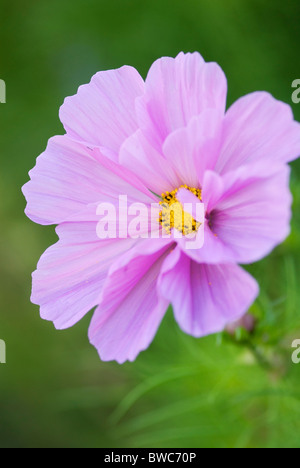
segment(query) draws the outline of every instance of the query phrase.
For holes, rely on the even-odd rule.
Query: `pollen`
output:
[[[196,188],[192,188],[186,185],[183,185],[171,192],[164,193],[161,195],[162,199],[160,203],[162,209],[159,214],[159,218],[158,220],[168,235],[170,234],[173,228],[182,233],[185,236],[197,232],[201,224],[194,219],[192,215],[184,211],[182,205],[178,200],[176,196],[179,190],[184,188],[192,193],[202,202],[202,193],[200,189]]]

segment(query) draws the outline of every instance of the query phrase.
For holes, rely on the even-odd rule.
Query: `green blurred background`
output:
[[[7,365],[0,365],[0,447],[300,447],[300,365],[291,364],[291,341],[300,337],[300,290],[299,286],[300,232],[300,163],[293,163],[292,188],[294,199],[293,234],[265,260],[249,268],[261,284],[261,294],[251,310],[258,320],[254,335],[239,334],[233,339],[224,334],[197,340],[180,332],[169,311],[151,347],[134,362],[120,366],[115,363],[100,363],[95,349],[88,344],[87,330],[91,314],[70,330],[59,332],[39,318],[38,308],[30,303],[31,275],[41,254],[56,238],[53,227],[41,227],[30,222],[23,213],[25,202],[19,188],[28,180],[28,172],[52,135],[64,133],[58,118],[58,110],[65,96],[75,93],[79,85],[89,81],[95,72],[128,64],[135,66],[144,77],[153,60],[164,55],[174,56],[180,51],[199,51],[207,61],[217,61],[225,71],[229,84],[229,105],[240,96],[256,90],[267,90],[276,97],[292,105],[296,119],[300,121],[300,106],[291,103],[292,81],[300,77],[300,1],[265,0],[46,0],[0,0],[1,12],[0,42],[1,46],[0,77],[7,83],[7,103],[0,105],[0,135],[1,163],[0,180],[1,260],[0,264],[1,296],[0,337],[7,343]]]

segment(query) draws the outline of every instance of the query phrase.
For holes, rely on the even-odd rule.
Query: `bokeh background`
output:
[[[0,183],[0,289],[0,337],[7,343],[7,365],[0,365],[0,447],[300,447],[300,365],[291,363],[291,342],[300,336],[300,289],[299,285],[300,251],[300,163],[292,163],[293,219],[291,237],[265,260],[249,267],[260,283],[262,293],[250,311],[257,317],[256,331],[249,336],[239,330],[233,338],[224,334],[197,340],[179,331],[170,309],[150,349],[141,354],[135,362],[120,366],[115,363],[101,363],[95,350],[88,343],[87,330],[91,314],[72,329],[60,332],[54,330],[53,325],[40,319],[38,308],[30,303],[31,275],[41,254],[56,238],[53,227],[41,227],[28,220],[23,213],[25,205],[21,189],[36,158],[44,149],[50,136],[64,133],[57,114],[65,96],[74,94],[80,84],[87,83],[96,71],[131,64],[144,76],[153,61],[163,55],[175,56],[180,51],[200,51],[207,61],[217,61],[225,71],[229,84],[228,105],[240,96],[256,90],[267,90],[276,97],[292,105],[296,119],[300,121],[300,105],[291,103],[292,81],[300,77],[300,4],[298,0],[158,0],[0,0],[1,12],[0,42],[1,46],[0,77],[7,83],[7,104],[0,104],[0,142],[1,160]]]

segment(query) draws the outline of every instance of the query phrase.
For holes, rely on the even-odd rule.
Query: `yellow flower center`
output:
[[[194,219],[192,215],[184,211],[182,205],[178,200],[176,196],[180,189],[184,189],[188,190],[192,193],[202,202],[202,193],[200,189],[188,187],[187,185],[183,185],[171,192],[164,193],[161,195],[162,199],[160,203],[162,209],[159,214],[159,218],[158,220],[168,234],[170,234],[172,229],[174,228],[185,236],[192,233],[197,232],[201,224]]]

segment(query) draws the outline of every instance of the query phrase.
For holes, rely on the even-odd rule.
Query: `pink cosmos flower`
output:
[[[205,63],[199,53],[187,54],[180,53],[176,58],[161,58],[152,65],[145,82],[134,68],[128,67],[98,73],[72,97],[66,99],[60,111],[60,117],[66,131],[66,135],[53,137],[30,174],[31,180],[22,188],[27,200],[26,215],[39,224],[56,224],[59,241],[43,254],[33,275],[32,303],[39,304],[42,318],[52,321],[59,330],[73,325],[96,306],[89,330],[89,338],[103,360],[131,361],[150,344],[170,303],[173,307],[175,318],[184,332],[199,337],[223,330],[227,324],[241,318],[258,295],[258,286],[255,280],[238,265],[255,262],[271,252],[273,248],[288,236],[291,211],[288,162],[300,155],[300,125],[294,121],[290,107],[265,92],[255,92],[240,99],[225,112],[227,88],[225,75],[216,63]],[[186,249],[186,236],[174,239],[174,225],[166,238],[113,239],[99,240],[96,231],[99,218],[95,211],[100,202],[107,201],[117,204],[119,194],[126,194],[129,201],[150,204],[157,200],[156,193],[166,201],[166,191],[175,193],[182,186],[180,202],[191,197],[205,206],[204,243],[202,248]],[[159,229],[164,230],[161,219],[156,221]]]

